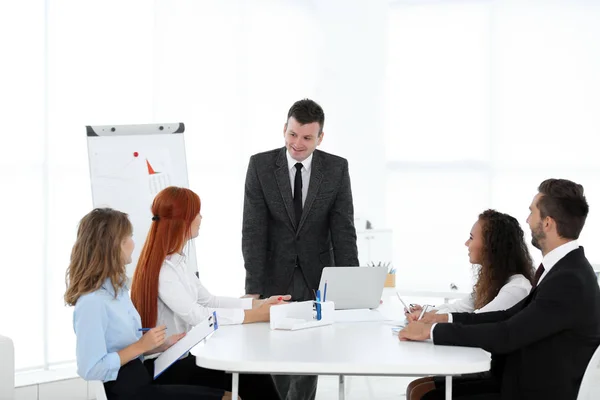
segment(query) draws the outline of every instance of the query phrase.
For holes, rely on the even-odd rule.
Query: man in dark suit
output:
[[[503,358],[500,371],[493,371],[498,380],[497,385],[479,382],[461,384],[453,398],[466,399],[543,400],[548,399],[575,400],[583,375],[592,355],[600,343],[600,290],[592,268],[577,240],[586,220],[589,208],[581,185],[563,179],[550,179],[541,183],[530,207],[530,214],[527,220],[532,232],[532,244],[543,252],[543,260],[537,271],[530,295],[509,310],[479,314],[457,313],[436,316],[438,324],[412,322],[398,334],[401,340],[424,340],[431,337],[434,344],[479,347]],[[422,395],[422,399],[444,398],[439,388]]]
[[[353,204],[347,160],[316,149],[323,139],[324,112],[320,106],[312,100],[306,99],[297,102],[290,108],[284,130],[285,147],[253,155],[250,159],[246,177],[243,218],[242,247],[246,272],[246,295],[254,298],[267,297],[280,293],[289,293],[295,301],[314,300],[324,266],[358,266],[356,235],[353,218]],[[296,378],[281,385],[281,379],[275,379],[287,399],[313,399],[316,392],[316,377]]]
[[[322,108],[312,100],[305,99],[297,102],[290,108],[284,128],[285,147],[254,155],[250,159],[246,178],[243,219],[242,246],[246,272],[246,294],[267,297],[280,293],[290,293],[293,300],[314,300],[314,292],[318,287],[322,271],[325,266],[358,266],[356,235],[353,219],[353,204],[347,160],[315,149],[323,139],[324,114]]]

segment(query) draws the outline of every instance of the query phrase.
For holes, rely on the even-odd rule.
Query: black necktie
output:
[[[295,163],[296,170],[294,184],[294,197],[293,201],[296,221],[296,227],[298,229],[302,213],[302,177],[301,170],[304,164],[300,163]]]
[[[536,287],[545,269],[544,268],[543,264],[540,264],[540,265],[536,271],[536,273],[534,277],[534,280],[531,291],[532,290]]]

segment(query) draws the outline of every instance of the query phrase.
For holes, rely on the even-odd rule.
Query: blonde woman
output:
[[[212,389],[199,386],[171,385],[155,385],[143,364],[143,355],[164,351],[184,335],[173,335],[167,338],[165,326],[155,327],[142,336],[140,316],[130,300],[126,286],[125,265],[130,263],[134,245],[132,238],[132,226],[126,214],[109,208],[97,208],[85,216],[80,222],[75,243],[72,250],[70,264],[66,274],[67,289],[64,298],[67,304],[75,307],[73,321],[76,338],[76,354],[78,374],[85,380],[99,380],[103,382],[108,400],[137,399],[143,400],[174,399],[186,400],[213,399],[228,399],[223,390]]]

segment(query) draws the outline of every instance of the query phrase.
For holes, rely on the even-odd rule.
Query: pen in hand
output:
[[[403,301],[398,292],[396,292],[396,294],[399,300],[402,304],[404,307],[405,314],[409,314],[410,312],[410,310]]]
[[[418,320],[422,319],[423,316],[429,306],[427,305],[425,305],[422,309],[422,310],[418,318]]]

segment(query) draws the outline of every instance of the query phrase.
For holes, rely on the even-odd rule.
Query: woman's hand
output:
[[[186,332],[182,332],[184,333],[176,334],[172,335],[166,339],[164,343],[160,346],[152,350],[153,353],[157,353],[166,351],[169,348],[183,338],[186,334]]]
[[[162,325],[151,329],[143,335],[141,339],[139,339],[137,343],[139,344],[142,351],[142,353],[146,353],[160,346],[165,342],[166,338],[166,325]]]
[[[259,299],[253,299],[252,308],[255,309],[261,307],[263,304],[268,303],[272,305],[280,304],[284,302],[288,301],[291,299],[291,295],[274,295],[276,296],[272,296],[267,299],[257,300]]]
[[[291,295],[275,295],[277,296],[272,296],[267,299],[264,300],[264,301],[273,305],[285,303],[291,299]]]
[[[414,322],[418,321],[424,323],[437,323],[448,322],[448,314],[437,314],[437,310],[433,310],[425,313],[419,321],[420,312],[415,312],[408,315],[407,318],[409,322]]]
[[[418,311],[420,312],[422,310],[422,306],[417,304],[410,304],[410,312],[412,313]]]
[[[281,296],[271,296],[270,298],[262,300],[255,305],[253,301],[253,309],[249,310],[245,310],[245,315],[243,323],[266,322],[270,321],[270,310],[271,306],[280,304],[284,304],[286,301],[291,299],[291,295],[285,295]]]

